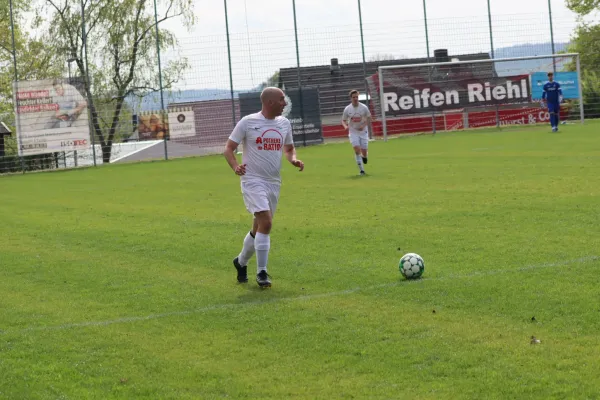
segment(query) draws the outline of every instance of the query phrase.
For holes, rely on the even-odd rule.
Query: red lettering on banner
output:
[[[56,111],[59,109],[59,105],[57,104],[44,104],[40,105],[40,110],[43,111]]]
[[[37,90],[35,91],[30,91],[18,92],[17,95],[17,100],[30,99],[49,97],[50,95],[48,90]]]
[[[58,104],[43,104],[39,105],[33,105],[19,106],[18,109],[18,113],[21,114],[30,113],[34,113],[44,111],[57,111],[59,108]]]
[[[18,112],[19,114],[26,113],[31,113],[38,112],[41,110],[41,106],[39,105],[30,105],[28,106],[22,106],[18,107]]]

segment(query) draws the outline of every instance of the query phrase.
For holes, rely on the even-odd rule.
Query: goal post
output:
[[[541,102],[544,84],[548,81],[547,72],[554,72],[554,80],[560,83],[563,94],[560,115],[561,121],[585,120],[580,59],[578,52],[535,56],[492,59],[458,60],[450,58],[446,61],[431,63],[379,66],[377,73],[366,79],[372,96],[374,111],[381,119],[376,133],[386,140],[389,135],[408,133],[447,131],[474,128],[513,125],[530,125],[549,122],[549,114]]]

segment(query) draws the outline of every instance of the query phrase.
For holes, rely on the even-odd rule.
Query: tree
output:
[[[43,5],[38,14],[41,18],[45,14],[51,16],[46,20],[52,45],[74,60],[80,74],[84,79],[91,117],[92,134],[101,146],[103,161],[109,163],[113,144],[119,127],[126,99],[131,96],[143,96],[159,91],[158,56],[157,43],[162,52],[177,48],[177,41],[172,32],[159,28],[157,37],[152,0],[108,0],[98,1],[84,0],[83,5],[87,42],[87,72],[82,32],[82,8],[80,0],[43,0]],[[184,26],[189,28],[193,25],[192,0],[156,0],[159,11],[158,24],[174,18],[181,18]],[[163,88],[168,89],[177,82],[188,65],[186,59],[180,58],[166,63],[162,69]],[[100,104],[107,99],[113,103],[110,107]],[[100,115],[101,109],[110,110],[110,115]]]
[[[53,49],[46,42],[43,37],[33,37],[28,34],[26,29],[23,29],[24,23],[23,15],[31,10],[29,1],[13,0],[13,12],[15,44],[17,63],[17,76],[19,80],[29,80],[53,78],[60,75],[60,70],[64,65],[57,64]],[[12,100],[12,83],[15,77],[14,73],[12,35],[10,20],[9,0],[0,0],[0,114],[7,119],[14,120]]]
[[[31,2],[24,0],[13,0],[13,12],[15,47],[17,63],[17,80],[32,80],[53,78],[59,76],[64,65],[57,61],[52,47],[48,45],[43,36],[36,37],[28,33],[31,29],[26,29],[24,15],[31,10]],[[0,0],[0,119],[12,128],[13,136],[6,138],[5,145],[7,154],[13,154],[17,152],[15,133],[15,119],[13,103],[13,82],[15,78],[13,59],[13,47],[9,0]],[[32,28],[36,27],[36,21],[33,21]]]
[[[566,0],[566,4],[568,8],[576,13],[581,16],[584,16],[589,14],[596,10],[600,10],[600,0]]]
[[[580,22],[574,34],[570,45],[568,49],[569,52],[579,53],[580,57],[582,86],[585,111],[586,115],[596,117],[600,116],[600,77],[597,72],[600,70],[600,25],[586,22],[581,18],[596,11],[600,11],[600,0],[567,0],[567,7],[578,14]],[[574,63],[570,63],[567,67],[567,69],[574,71],[576,67]]]
[[[252,90],[257,91],[261,91],[267,87],[278,87],[279,83],[279,81],[280,71],[276,71],[265,81],[260,84],[255,88]]]

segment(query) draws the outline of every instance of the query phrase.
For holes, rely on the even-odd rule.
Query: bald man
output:
[[[243,197],[246,208],[254,217],[252,229],[245,237],[241,252],[233,261],[237,274],[238,283],[248,282],[247,265],[251,257],[256,253],[257,265],[257,283],[262,288],[272,287],[267,270],[268,257],[270,246],[270,232],[279,197],[281,182],[282,153],[291,164],[303,171],[304,163],[296,158],[291,125],[288,119],[281,116],[286,105],[284,92],[278,88],[268,87],[261,94],[262,111],[248,115],[240,120],[229,137],[224,151],[224,155],[233,172],[240,177]],[[234,154],[239,144],[243,144],[242,164],[239,164]]]

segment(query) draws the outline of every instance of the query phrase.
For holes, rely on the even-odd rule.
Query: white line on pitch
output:
[[[5,334],[17,334],[36,331],[48,331],[90,327],[105,326],[122,323],[128,323],[158,319],[176,316],[182,316],[208,312],[217,310],[232,309],[282,302],[289,302],[303,300],[309,300],[332,297],[350,294],[362,291],[367,291],[397,286],[407,282],[403,280],[399,281],[366,287],[358,287],[345,290],[311,295],[277,298],[266,300],[260,300],[243,303],[237,303],[219,304],[191,310],[169,312],[144,316],[118,318],[113,320],[95,321],[48,326],[43,326],[33,327],[17,330],[0,330],[0,335]],[[558,262],[546,263],[526,266],[521,268],[511,269],[504,269],[450,275],[434,278],[428,278],[420,280],[410,281],[407,283],[425,283],[429,281],[438,281],[452,279],[474,278],[501,274],[527,271],[539,269],[550,268],[573,264],[580,264],[599,260],[600,256],[589,256],[580,258]]]

